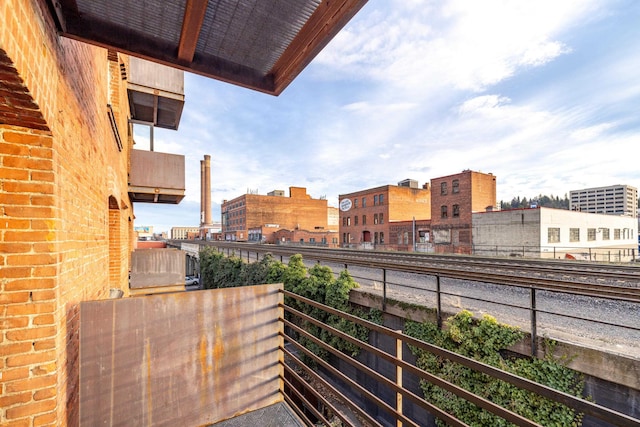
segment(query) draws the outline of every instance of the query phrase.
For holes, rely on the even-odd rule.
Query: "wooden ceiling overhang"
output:
[[[47,0],[59,31],[63,36],[112,49],[159,63],[273,95],[279,95],[360,9],[368,0]]]

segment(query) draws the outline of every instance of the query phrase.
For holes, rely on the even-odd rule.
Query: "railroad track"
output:
[[[380,252],[345,249],[332,249],[297,246],[287,246],[221,242],[198,242],[202,244],[211,245],[228,252],[232,251],[238,255],[254,253],[270,253],[276,256],[287,257],[298,252],[304,259],[347,266],[358,266],[431,275],[442,277],[555,291],[593,297],[601,297],[640,303],[640,266],[581,262],[573,261],[533,259],[517,259],[454,255],[441,255],[416,253]]]

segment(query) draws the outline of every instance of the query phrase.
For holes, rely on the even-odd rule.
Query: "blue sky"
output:
[[[330,206],[338,206],[338,195],[398,182],[409,177],[422,183],[467,169],[496,174],[498,201],[541,194],[564,196],[569,190],[617,184],[640,186],[640,24],[640,2],[596,0],[497,0],[469,1],[371,0],[280,96],[274,97],[185,72],[185,105],[178,131],[155,130],[154,151],[185,154],[186,196],[178,206],[135,204],[136,226],[152,225],[155,232],[169,231],[172,226],[198,226],[200,216],[200,162],[206,153],[212,156],[212,218],[219,221],[221,200],[235,198],[251,190],[264,194],[276,189],[288,191],[289,186],[305,187],[312,198],[327,197]],[[136,127],[136,148],[148,149],[148,129]]]

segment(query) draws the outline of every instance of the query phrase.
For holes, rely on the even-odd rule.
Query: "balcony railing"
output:
[[[426,426],[436,417],[455,427],[466,425],[424,399],[409,387],[422,379],[518,426],[538,426],[534,422],[415,366],[406,347],[410,345],[470,369],[511,384],[612,424],[622,426],[640,426],[640,420],[410,337],[400,332],[362,319],[283,290],[281,285],[259,285],[244,287],[164,294],[109,300],[82,302],[80,306],[80,424],[85,425],[137,425],[161,423],[168,425],[208,425],[285,401],[307,425],[330,424],[337,418],[345,425],[361,424],[380,425]],[[368,341],[358,340],[285,303],[285,298],[297,301],[296,307],[311,307],[370,330]],[[371,364],[337,350],[308,331],[308,324],[360,348]],[[309,342],[330,356],[323,359],[307,349]]]
[[[288,375],[295,378],[295,383],[286,381],[285,396],[293,395],[297,399],[288,398],[288,403],[293,406],[310,426],[319,421],[329,426],[332,420],[327,418],[325,409],[338,418],[346,425],[351,425],[350,421],[324,393],[317,393],[292,367],[307,374],[315,383],[319,383],[346,406],[371,425],[384,425],[379,417],[374,417],[361,407],[375,407],[386,413],[387,425],[390,416],[393,425],[414,426],[424,426],[426,420],[404,413],[406,401],[453,426],[466,426],[466,424],[423,399],[403,386],[403,379],[408,375],[436,385],[518,426],[539,426],[536,423],[421,369],[406,361],[403,352],[406,345],[411,345],[468,368],[506,382],[572,408],[578,413],[588,414],[613,425],[628,426],[640,426],[640,420],[628,416],[596,404],[452,352],[410,337],[402,333],[326,306],[289,292],[283,291],[286,296],[365,327],[377,334],[396,341],[396,353],[391,353],[369,343],[360,341],[303,313],[286,305],[283,310],[297,321],[282,319],[289,334],[284,335],[285,345],[282,349],[291,363],[285,365],[285,381]],[[330,334],[356,345],[370,354],[393,365],[391,369],[385,369],[386,373],[395,371],[395,375],[385,375],[355,359],[336,350],[297,325],[301,323],[314,325]],[[300,337],[310,341],[353,369],[348,375],[300,344]],[[329,374],[324,376],[311,369],[301,362],[301,353]],[[362,386],[363,376],[377,384],[376,393]],[[395,393],[395,399],[390,403],[381,398]],[[357,404],[351,396],[355,394],[362,398]],[[314,396],[313,400],[303,397],[310,394]],[[335,383],[344,384],[339,389]],[[341,390],[349,390],[348,395]],[[409,411],[415,414],[416,409]]]

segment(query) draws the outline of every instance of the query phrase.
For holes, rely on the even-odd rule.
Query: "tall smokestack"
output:
[[[202,227],[204,223],[204,219],[205,215],[204,213],[205,209],[205,182],[205,161],[201,159],[200,163],[201,177],[200,189],[201,187],[200,204],[201,208],[200,213],[200,227]]]
[[[203,197],[204,201],[204,225],[212,225],[211,193],[211,174],[210,155],[204,155],[204,193]]]

